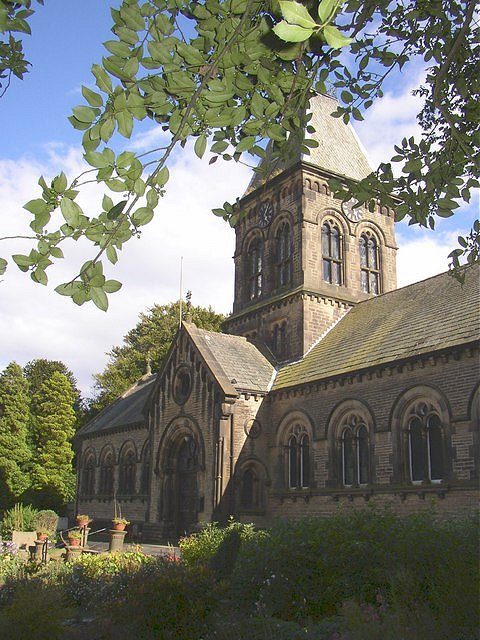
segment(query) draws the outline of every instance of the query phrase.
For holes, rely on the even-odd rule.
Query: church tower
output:
[[[267,180],[262,180],[256,173],[238,206],[245,214],[236,226],[235,273],[235,289],[233,313],[225,323],[226,332],[254,339],[257,344],[266,346],[279,363],[301,358],[320,337],[357,302],[396,288],[396,246],[394,232],[394,212],[388,208],[377,206],[372,213],[364,207],[354,209],[350,203],[342,203],[331,196],[327,180],[332,177],[361,180],[372,171],[365,153],[352,127],[331,116],[337,102],[331,97],[320,95],[311,99],[312,123],[316,131],[313,136],[319,144],[308,156],[299,152],[286,163],[276,166]]]

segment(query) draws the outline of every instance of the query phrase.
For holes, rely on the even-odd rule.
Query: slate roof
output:
[[[155,373],[141,378],[121,396],[99,413],[95,418],[78,430],[76,437],[80,437],[94,434],[107,429],[112,429],[138,425],[143,423],[145,418],[142,411],[156,377]]]
[[[310,122],[315,128],[315,133],[307,135],[319,143],[318,147],[311,150],[310,155],[301,154],[299,142],[292,142],[292,155],[287,161],[279,161],[272,167],[272,174],[275,175],[301,160],[325,171],[357,180],[361,180],[373,171],[366,153],[351,124],[346,125],[341,118],[335,118],[331,117],[338,104],[334,98],[324,95],[318,95],[310,100],[310,109],[313,115]],[[247,189],[247,194],[263,184],[265,180],[257,173],[255,173]]]
[[[240,391],[246,391],[254,393],[265,393],[269,390],[274,372],[274,368],[264,355],[250,342],[244,337],[214,332],[198,328],[194,324],[184,323],[183,325],[200,352],[206,363],[225,392],[230,395],[235,395]]]
[[[465,269],[465,281],[463,285],[448,272],[359,303],[342,318],[329,332],[302,360],[284,367],[278,373],[273,389],[280,389],[323,379],[421,355],[438,350],[472,342],[480,339],[480,264]]]

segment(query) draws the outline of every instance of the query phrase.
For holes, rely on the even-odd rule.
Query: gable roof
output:
[[[273,163],[271,175],[275,175],[301,161],[317,167],[329,173],[354,179],[359,181],[371,173],[372,169],[365,150],[351,125],[343,122],[342,118],[335,118],[331,116],[338,104],[335,98],[321,94],[310,99],[310,109],[313,117],[309,123],[315,127],[315,133],[307,136],[317,141],[318,146],[312,149],[309,155],[302,153],[298,139],[292,135],[291,154],[287,160],[278,160]],[[265,183],[265,178],[255,172],[245,193],[249,193]]]
[[[94,434],[107,429],[112,429],[140,425],[144,424],[145,418],[143,412],[143,408],[149,393],[156,378],[155,374],[143,376],[122,395],[104,409],[93,419],[77,431],[75,438]]]
[[[236,395],[240,392],[266,393],[269,389],[274,371],[274,367],[256,347],[244,337],[210,331],[198,328],[193,324],[183,322],[183,326],[196,346],[210,370],[224,391],[228,395]]]
[[[417,356],[443,349],[480,340],[480,264],[465,268],[465,280],[463,284],[447,272],[359,303],[342,318],[318,344],[301,360],[281,368],[273,386],[273,390],[294,386]]]

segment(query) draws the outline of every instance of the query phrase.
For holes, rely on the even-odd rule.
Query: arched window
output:
[[[343,277],[342,272],[343,268],[342,247],[341,235],[338,226],[332,222],[328,221],[322,225],[322,266],[323,280],[331,284],[338,285],[343,285]]]
[[[380,273],[379,266],[378,245],[376,240],[370,233],[366,232],[361,235],[360,240],[360,247],[361,287],[364,292],[376,295],[380,293]]]
[[[150,446],[148,443],[144,448],[142,459],[141,481],[140,484],[140,493],[144,495],[149,494],[150,472]]]
[[[86,460],[83,467],[82,474],[81,491],[82,495],[86,496],[90,496],[94,495],[95,491],[95,463],[94,458],[91,454]]]
[[[289,436],[287,443],[288,482],[288,488],[305,488],[309,486],[310,482],[310,455],[309,438],[302,425],[295,425]]]
[[[273,329],[272,342],[273,352],[277,358],[281,359],[285,356],[287,351],[286,328],[286,322],[284,322],[280,325],[276,324]]]
[[[362,419],[356,415],[352,415],[347,418],[341,432],[342,481],[344,486],[360,486],[369,483],[369,440],[368,431]]]
[[[240,490],[240,508],[247,510],[252,510],[260,508],[260,484],[258,476],[253,468],[249,467],[242,474]]]
[[[130,495],[135,493],[136,473],[136,458],[135,453],[132,449],[128,449],[122,456],[120,461],[119,478],[119,493],[125,495]]]
[[[249,298],[252,299],[259,297],[262,293],[263,279],[263,244],[260,238],[256,237],[251,243],[248,250],[249,280]]]
[[[440,482],[444,477],[443,432],[441,421],[439,416],[435,411],[433,407],[424,402],[419,402],[412,411],[408,420],[408,444],[409,450],[410,476],[412,482],[421,482],[425,481]]]
[[[113,495],[114,491],[114,460],[112,452],[108,452],[103,456],[100,468],[100,494],[105,495]]]
[[[292,280],[292,242],[291,238],[290,225],[285,222],[280,227],[276,236],[277,242],[277,285],[280,287],[290,284]]]

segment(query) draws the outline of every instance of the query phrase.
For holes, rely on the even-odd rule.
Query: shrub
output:
[[[37,531],[41,531],[47,533],[52,538],[55,534],[57,529],[58,523],[58,515],[52,510],[41,510],[37,512],[34,518],[34,529]]]
[[[17,573],[21,560],[18,554],[18,549],[17,545],[10,541],[0,541],[0,581],[4,581],[9,578],[14,576]]]
[[[108,607],[107,615],[114,627],[116,637],[128,639],[133,637],[145,640],[196,640],[201,638],[217,601],[217,597],[213,576],[207,568],[202,566],[190,567],[161,558],[155,558],[153,562],[144,565],[130,578],[127,589],[122,593],[122,597],[112,606]]]
[[[207,565],[218,551],[225,538],[231,535],[233,531],[238,533],[242,541],[260,538],[265,534],[256,530],[253,524],[244,524],[230,519],[225,527],[221,527],[218,523],[208,523],[204,525],[200,532],[191,535],[180,539],[179,544],[182,553],[182,557],[184,564],[191,566],[203,564]]]
[[[226,533],[218,548],[210,560],[209,565],[217,581],[228,579],[232,574],[242,542],[240,533],[237,528],[230,528]]]
[[[328,617],[341,614],[343,602],[353,600],[366,605],[375,604],[378,593],[384,594],[390,607],[398,611],[408,611],[413,605],[425,608],[436,624],[464,629],[475,628],[477,607],[475,600],[478,571],[477,525],[475,519],[465,518],[444,522],[437,520],[431,512],[403,518],[398,517],[389,512],[376,513],[370,509],[360,511],[340,512],[332,517],[280,523],[264,538],[244,542],[231,582],[232,598],[246,612],[257,612],[267,616],[304,623],[308,621],[318,622]]]
[[[64,633],[63,622],[66,612],[61,603],[62,594],[59,589],[52,586],[48,589],[41,588],[34,580],[29,582],[23,581],[16,586],[14,597],[12,601],[0,609],[0,628],[3,638],[14,638],[18,640],[56,640],[62,638]]]
[[[129,583],[130,579],[141,566],[153,561],[151,557],[139,552],[126,552],[124,553],[112,553],[95,555],[85,554],[68,564],[68,569],[62,577],[62,586],[68,598],[77,605],[85,608],[94,609],[106,601],[110,602],[121,596]]]
[[[217,614],[218,619],[215,624],[211,626],[209,632],[205,635],[204,640],[250,640],[340,640],[340,634],[342,622],[341,618],[327,619],[318,624],[301,625],[292,621],[285,621],[280,619],[257,615],[241,617],[234,614],[226,617],[223,610]]]
[[[19,503],[4,513],[2,521],[0,525],[0,537],[4,539],[11,539],[12,535],[12,531],[35,531],[35,519],[38,513],[36,509],[30,505],[24,505]]]

